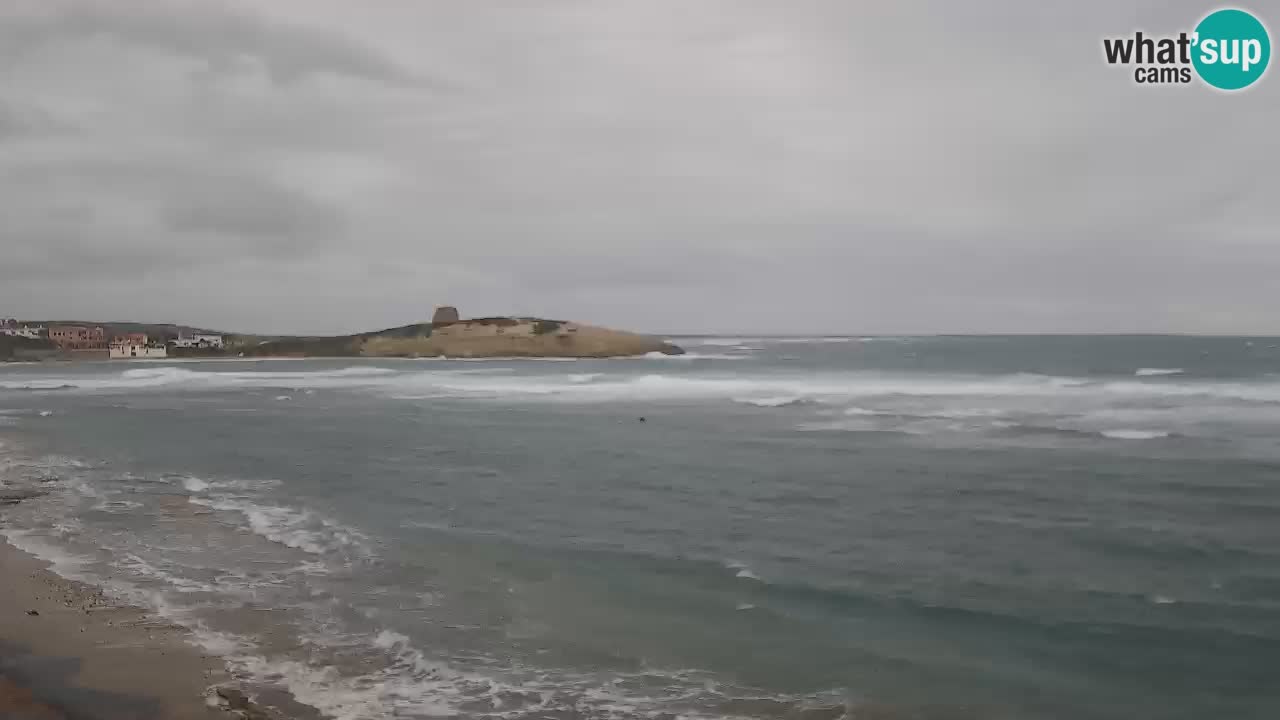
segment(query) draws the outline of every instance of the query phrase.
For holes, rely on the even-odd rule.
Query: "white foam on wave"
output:
[[[167,589],[180,593],[232,593],[236,588],[223,581],[216,583],[205,582],[189,579],[176,572],[162,569],[133,553],[129,553],[115,561],[119,568],[132,573],[138,577],[159,582]]]
[[[1156,368],[1144,367],[1136,370],[1133,375],[1141,377],[1174,375],[1181,374],[1185,372],[1182,368]]]
[[[722,698],[721,690],[695,671],[664,672],[650,668],[635,674],[550,672],[540,669],[514,667],[476,671],[433,659],[416,647],[408,636],[394,630],[383,629],[367,637],[307,637],[305,641],[323,648],[364,646],[378,655],[376,661],[363,663],[362,675],[341,674],[333,664],[248,654],[232,640],[214,634],[209,640],[213,647],[232,647],[229,664],[235,674],[288,690],[296,699],[337,720],[378,720],[405,717],[447,717],[480,716],[499,718],[569,715],[604,718],[682,718],[706,720],[723,716],[697,710],[699,698]],[[627,682],[634,678],[649,687],[658,674],[680,685],[657,694],[629,691]],[[673,703],[689,701],[673,713]]]
[[[533,364],[553,362],[576,362],[593,359],[594,358],[561,357],[502,356],[482,357],[451,357],[442,355],[434,358],[422,358],[422,360],[447,364],[458,363],[524,363]]]
[[[852,342],[857,338],[841,336],[817,336],[813,337],[779,337],[765,339],[769,342],[773,342],[785,344],[839,344]]]
[[[643,358],[651,360],[680,361],[709,360],[730,360],[735,361],[748,359],[746,355],[738,354],[710,353],[704,353],[688,352],[676,355],[667,354],[656,351],[644,354]]]
[[[1165,431],[1130,429],[1118,429],[1103,431],[1099,434],[1107,438],[1125,440],[1148,440],[1168,437],[1169,433]]]
[[[976,407],[946,407],[934,409],[909,410],[905,409],[896,411],[870,409],[857,406],[851,406],[842,411],[843,415],[856,417],[863,416],[887,416],[922,420],[935,419],[968,419],[1000,417],[1009,411],[998,408]]]
[[[321,370],[289,371],[264,370],[250,371],[198,370],[167,365],[157,367],[135,368],[108,374],[77,374],[37,377],[21,381],[0,382],[0,389],[104,391],[175,387],[194,389],[216,389],[241,386],[252,387],[277,387],[282,385],[295,388],[352,386],[362,384],[375,384],[380,379],[399,372],[389,368],[361,366]]]
[[[575,383],[558,376],[529,376],[492,378],[422,374],[400,378],[399,388],[515,398],[522,396],[549,396],[568,401],[736,399],[741,402],[774,398],[804,398],[814,400],[900,395],[913,396],[952,395],[1031,396],[1038,394],[1059,394],[1070,387],[1071,380],[1033,376],[1009,376],[1001,378],[967,378],[887,376],[857,373],[823,376],[762,375],[701,375],[654,373],[635,375],[621,375],[602,381]]]
[[[767,344],[840,344],[878,338],[857,338],[849,336],[771,336],[737,337],[705,336],[707,337],[677,338],[672,341],[677,344],[722,347],[757,346]]]
[[[724,565],[727,569],[734,570],[736,578],[756,580],[760,580],[759,576],[743,561],[730,559],[725,561]]]
[[[677,341],[677,345],[681,342],[698,345],[720,347],[733,347],[764,342],[763,338],[714,337],[713,337],[706,337],[702,338],[693,338],[688,341]]]
[[[369,555],[368,538],[359,531],[310,511],[275,505],[261,504],[246,500],[223,497],[212,499],[190,497],[189,502],[216,510],[239,513],[245,518],[251,531],[260,536],[282,545],[316,555],[324,555],[335,552],[354,552],[361,555]]]
[[[790,396],[784,395],[782,396],[765,397],[753,398],[749,397],[733,398],[733,402],[767,408],[774,408],[801,405],[811,401],[803,396]]]
[[[527,713],[543,708],[555,693],[556,687],[545,687],[547,681],[516,684],[503,682],[495,677],[462,671],[431,659],[413,645],[409,637],[396,631],[384,629],[359,641],[385,658],[359,675],[342,673],[332,664],[288,658],[268,658],[253,653],[245,642],[221,633],[202,633],[197,638],[211,651],[219,650],[237,676],[252,678],[254,682],[283,688],[300,702],[335,720],[377,720],[401,717],[455,717],[464,715],[487,702],[491,707],[491,716],[502,717],[505,696],[519,696],[528,700],[518,709]],[[318,647],[331,647],[333,639],[317,637],[307,640]],[[350,646],[353,637],[337,641],[339,646]]]
[[[530,362],[531,372],[516,372],[511,366],[476,372],[459,364],[435,362],[403,365],[398,369],[363,366],[318,370],[224,372],[176,367],[136,368],[113,374],[69,375],[32,380],[61,388],[72,383],[86,391],[158,387],[184,389],[285,388],[294,396],[310,388],[345,388],[407,399],[448,397],[539,398],[568,402],[588,402],[618,400],[665,401],[721,399],[765,406],[774,398],[801,398],[818,403],[851,401],[858,398],[894,396],[915,397],[1050,398],[1104,404],[1115,398],[1142,400],[1147,398],[1184,397],[1280,404],[1280,383],[1273,380],[1243,381],[1189,381],[1156,375],[1119,380],[1029,374],[986,375],[889,373],[869,371],[829,371],[803,375],[763,370],[713,373],[714,364],[689,363],[698,360],[749,360],[750,354],[726,355],[693,353],[681,356],[654,355],[650,358],[662,363],[663,372],[635,373],[628,370],[607,373],[551,373]],[[1144,368],[1171,372],[1175,368]]]
[[[200,478],[193,476],[186,476],[182,478],[182,486],[190,492],[196,493],[205,491],[211,487],[208,482]]]
[[[92,563],[91,559],[68,551],[34,530],[9,527],[0,525],[0,537],[4,537],[9,544],[49,564],[51,571],[64,578],[86,582],[92,582],[93,578],[88,575],[85,569]]]

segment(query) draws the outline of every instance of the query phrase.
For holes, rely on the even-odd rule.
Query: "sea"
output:
[[[0,491],[33,496],[0,510],[0,533],[68,577],[89,581],[180,626],[261,698],[285,697],[342,720],[389,718],[919,720],[1280,719],[1280,338],[1178,336],[780,337],[673,337],[688,354],[605,360],[505,359],[385,359],[173,361],[7,365],[0,372]]]

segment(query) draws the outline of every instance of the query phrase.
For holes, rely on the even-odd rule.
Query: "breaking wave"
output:
[[[719,399],[765,407],[783,406],[797,402],[838,402],[851,399],[875,397],[1034,399],[1039,398],[1093,403],[1178,397],[1262,403],[1280,403],[1280,382],[1210,382],[1180,383],[1132,381],[1093,381],[1089,379],[1022,374],[999,376],[884,375],[873,373],[847,373],[823,375],[650,373],[634,375],[614,375],[585,382],[579,376],[536,375],[501,377],[467,377],[452,375],[416,374],[395,378],[397,390],[416,390],[457,395],[508,399],[539,398],[570,402],[625,400],[648,401],[712,400]],[[986,408],[954,411],[969,415],[995,414]]]
[[[338,387],[376,381],[380,377],[394,375],[398,371],[388,368],[355,366],[332,370],[296,371],[217,371],[195,370],[183,367],[163,366],[131,369],[117,373],[88,375],[80,374],[57,377],[36,377],[29,379],[0,382],[0,389],[33,390],[136,390],[152,388],[216,389],[239,386],[252,387]]]
[[[191,497],[189,502],[216,510],[242,514],[252,532],[273,542],[312,554],[323,555],[333,552],[354,552],[360,555],[369,555],[368,540],[363,533],[310,511],[275,505],[256,503],[248,500],[225,498],[210,499]]]
[[[709,336],[690,338],[676,338],[675,342],[690,345],[733,347],[750,345],[773,344],[812,344],[845,343],[873,339],[844,336],[765,336],[747,337],[725,336]]]
[[[801,396],[778,396],[774,397],[744,398],[734,398],[733,401],[737,403],[752,405],[758,407],[772,408],[794,406],[806,404],[813,401]]]
[[[653,351],[642,356],[646,359],[655,360],[682,361],[705,360],[744,360],[749,358],[746,354],[703,353],[689,352],[678,355],[669,355],[661,352]]]
[[[1201,381],[1175,379],[1177,368],[1142,368],[1127,378],[1095,378],[1016,373],[1006,375],[899,373],[850,370],[798,374],[750,369],[733,373],[689,360],[745,360],[749,354],[692,354],[680,356],[654,355],[663,363],[661,372],[581,372],[555,372],[552,365],[531,365],[533,371],[518,371],[509,367],[484,368],[438,361],[402,365],[397,368],[358,366],[319,370],[261,370],[229,372],[178,367],[137,368],[106,374],[42,375],[0,382],[0,389],[67,389],[80,392],[143,391],[152,388],[195,392],[274,388],[282,399],[316,389],[353,390],[402,398],[471,397],[512,400],[541,398],[560,402],[722,400],[762,407],[783,407],[802,402],[825,403],[872,397],[963,397],[1009,399],[1050,398],[1066,402],[1107,403],[1113,399],[1138,401],[1165,398],[1188,398],[1258,404],[1280,404],[1280,383],[1275,380]]]
[[[1104,437],[1112,439],[1129,440],[1146,440],[1163,438],[1167,437],[1171,434],[1164,431],[1129,429],[1103,430],[1100,434]]]
[[[694,338],[690,344],[709,346],[730,347],[734,347],[761,343],[767,340],[763,338],[709,337],[704,338]]]

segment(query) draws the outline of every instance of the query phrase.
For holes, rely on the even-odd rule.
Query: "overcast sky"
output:
[[[179,322],[239,331],[323,333],[361,330],[424,320],[435,304],[457,304],[464,315],[533,314],[664,333],[1199,332],[1280,333],[1280,79],[1275,68],[1250,91],[1226,95],[1199,85],[1150,88],[1101,60],[1103,36],[1187,30],[1218,3],[1098,0],[1076,2],[792,0],[415,0],[125,1],[4,0],[0,8],[0,315]]]

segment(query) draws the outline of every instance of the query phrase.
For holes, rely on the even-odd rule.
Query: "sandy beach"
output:
[[[0,539],[0,675],[0,720],[225,720],[229,717],[279,717],[256,709],[233,710],[230,705],[240,705],[241,695],[225,689],[228,679],[219,659],[208,656],[186,641],[189,631],[134,607],[116,605],[96,587],[58,577],[39,560]]]

